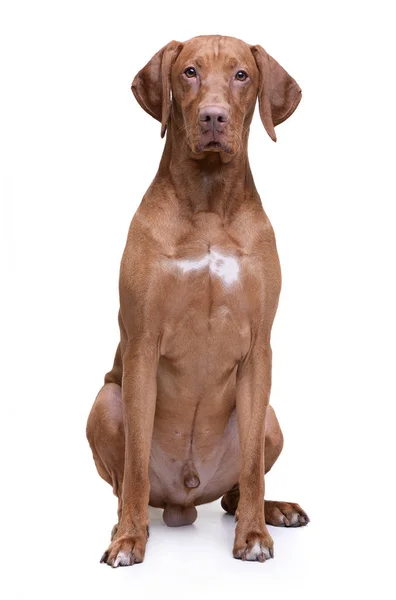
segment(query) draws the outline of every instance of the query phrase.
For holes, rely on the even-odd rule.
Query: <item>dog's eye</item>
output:
[[[196,72],[195,68],[191,67],[189,67],[185,69],[184,74],[189,78],[197,77],[196,76]]]
[[[247,73],[245,71],[241,70],[236,73],[235,78],[236,79],[239,81],[245,81],[248,77]]]

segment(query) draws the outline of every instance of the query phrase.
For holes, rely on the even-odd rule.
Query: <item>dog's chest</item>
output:
[[[234,344],[233,353],[240,355],[249,331],[247,295],[250,293],[249,266],[250,259],[239,240],[233,237],[217,215],[210,213],[203,213],[196,218],[188,235],[176,246],[172,255],[160,259],[161,275],[165,292],[162,299],[164,330],[168,333],[165,337],[167,350],[171,352],[185,348],[194,342],[196,347],[202,342],[206,348],[214,346],[218,350],[228,344]]]
[[[208,300],[229,303],[234,299],[244,294],[243,284],[244,272],[246,265],[249,261],[239,240],[233,237],[218,215],[208,212],[204,212],[197,215],[193,220],[189,234],[182,238],[176,245],[172,254],[161,260],[165,279],[170,279],[172,283],[170,289],[188,304]]]
[[[202,273],[210,278],[214,278],[218,280],[224,288],[225,296],[230,289],[240,282],[240,273],[241,269],[240,258],[236,253],[213,244],[208,246],[207,250],[196,256],[191,256],[180,258],[171,259],[169,265],[179,277],[190,278],[195,275]]]

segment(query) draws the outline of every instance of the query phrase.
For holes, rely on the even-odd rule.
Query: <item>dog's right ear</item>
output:
[[[183,46],[180,42],[175,41],[171,41],[154,55],[146,65],[135,77],[132,84],[132,91],[135,97],[143,109],[154,118],[161,122],[161,137],[164,137],[171,110],[171,73],[172,67]]]

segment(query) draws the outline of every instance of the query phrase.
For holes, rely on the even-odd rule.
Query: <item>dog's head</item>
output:
[[[165,135],[167,126],[171,123],[177,132],[183,132],[190,151],[197,156],[207,152],[220,152],[230,155],[236,154],[246,140],[257,98],[262,122],[271,139],[276,140],[274,127],[285,120],[293,113],[301,98],[301,91],[295,80],[260,46],[250,46],[237,38],[215,36],[196,37],[184,43],[172,41],[159,51],[136,76],[132,84],[132,90],[140,105],[152,116],[162,123],[161,136]]]

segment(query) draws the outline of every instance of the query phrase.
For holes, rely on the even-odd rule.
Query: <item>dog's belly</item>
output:
[[[151,505],[191,506],[216,499],[226,492],[239,480],[239,446],[235,407],[236,372],[239,361],[248,351],[250,344],[250,328],[243,286],[243,269],[237,255],[215,246],[196,257],[176,258],[167,268],[170,280],[163,301],[164,324],[157,378],[157,404],[150,460]]]
[[[149,472],[150,484],[150,505],[157,507],[175,506],[184,507],[197,505],[215,500],[228,491],[239,480],[239,443],[235,408],[231,414],[222,436],[218,436],[202,423],[197,421],[193,429],[184,428],[164,430],[163,426],[154,429],[150,458]],[[187,487],[186,482],[191,483],[197,487]]]
[[[166,355],[160,357],[157,376],[157,401],[150,462],[151,504],[156,506],[173,505],[185,506],[200,504],[218,498],[235,484],[239,475],[239,445],[235,404],[235,393],[237,362],[235,353],[237,336],[232,335],[231,329],[229,337],[216,336],[217,327],[211,334],[195,336],[190,330],[187,341],[183,336],[184,350],[177,359],[173,353],[171,358]],[[177,333],[172,340],[177,345]]]

